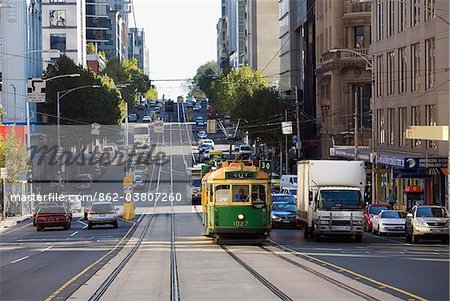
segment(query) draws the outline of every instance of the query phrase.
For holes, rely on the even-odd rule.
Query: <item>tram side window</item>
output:
[[[217,185],[215,189],[215,201],[218,202],[228,203],[229,201],[229,195],[230,185]]]
[[[232,186],[233,198],[233,202],[248,202],[249,200],[249,186],[247,185],[234,185]]]
[[[265,203],[266,197],[265,190],[265,186],[263,185],[252,185],[252,201],[255,203]]]

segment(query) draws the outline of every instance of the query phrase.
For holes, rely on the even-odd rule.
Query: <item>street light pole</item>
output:
[[[14,126],[16,123],[16,108],[17,110],[16,105],[17,105],[16,100],[16,88],[14,84],[10,84],[11,87],[12,85],[14,92]]]
[[[299,109],[298,88],[298,86],[295,86],[296,107],[296,121],[297,139],[296,143],[297,153],[297,160],[300,160],[301,156],[301,149],[300,132],[300,128]]]

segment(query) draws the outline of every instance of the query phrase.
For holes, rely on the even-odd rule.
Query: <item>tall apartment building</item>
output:
[[[57,2],[49,0],[42,0],[42,37],[43,49],[48,50],[59,50],[59,53],[45,52],[42,53],[44,68],[46,68],[48,64],[52,64],[55,60],[59,59],[60,54],[64,54],[70,58],[76,63],[86,67],[86,23],[85,0],[67,0],[63,2]]]
[[[371,114],[370,109],[371,89],[371,79],[370,60],[368,54],[370,44],[371,22],[370,3],[361,3],[357,0],[316,0],[315,28],[316,48],[316,82],[317,94],[316,99],[317,111],[316,116],[320,127],[321,139],[321,158],[327,158],[331,156],[342,157],[350,159],[354,159],[354,149],[349,148],[347,152],[335,152],[335,146],[353,146],[357,136],[358,158],[369,161],[368,147],[371,135]],[[357,135],[355,135],[355,113],[357,117]]]
[[[315,78],[316,54],[315,23],[314,10],[316,1],[312,0],[301,0],[297,1],[281,0],[279,3],[279,40],[278,45],[280,61],[279,78],[279,88],[281,93],[294,100],[296,87],[299,99],[300,119],[300,139],[302,146],[302,158],[316,158],[320,157],[318,144],[315,115],[316,117],[316,82]]]
[[[246,26],[245,23],[245,0],[222,0],[222,11],[217,28],[218,32],[217,37],[220,38],[226,37],[221,41],[217,41],[217,45],[222,45],[225,40],[226,46],[220,49],[226,49],[228,52],[224,60],[224,56],[218,56],[218,67],[220,72],[225,62],[232,67],[238,68],[241,66],[246,64],[246,39],[247,37],[245,31]],[[220,31],[225,29],[227,30],[222,35]],[[219,22],[222,18],[222,23]]]
[[[397,206],[402,209],[409,209],[413,203],[404,201],[404,192],[407,186],[414,186],[416,190],[423,192],[422,200],[427,204],[444,204],[447,196],[446,185],[448,174],[448,142],[438,141],[406,139],[406,131],[409,126],[418,125],[432,126],[437,125],[448,125],[449,99],[449,43],[448,39],[449,29],[449,2],[445,0],[435,0],[423,1],[415,0],[401,1],[381,1],[372,4],[372,39],[373,43],[370,47],[370,52],[373,58],[374,84],[374,111],[375,115],[374,148],[377,165],[376,181],[377,189],[376,200],[386,200],[389,190],[392,189],[398,201]]]
[[[8,1],[8,7],[0,8],[0,76],[2,84],[0,87],[0,102],[4,109],[6,114],[3,118],[3,124],[11,123],[22,124],[26,124],[26,107],[27,79],[30,77],[42,77],[42,30],[41,26],[42,10],[41,1],[35,0],[24,0],[20,1]],[[30,104],[31,118],[34,119],[35,106]]]
[[[146,47],[145,44],[145,34],[144,29],[140,28],[129,28],[128,41],[128,58],[136,58],[138,66],[141,70],[144,70],[146,65],[145,58]]]
[[[278,35],[279,37],[279,26],[278,15],[279,9],[277,1],[268,1],[246,0],[246,28],[245,33],[246,37],[246,60],[252,69],[262,72],[269,80],[273,84],[278,84],[278,78],[280,65],[278,52],[279,48]]]
[[[230,44],[228,32],[228,18],[219,18],[218,22],[216,26],[217,34],[217,73],[220,73],[221,70],[223,70],[224,66],[229,65],[229,46]]]

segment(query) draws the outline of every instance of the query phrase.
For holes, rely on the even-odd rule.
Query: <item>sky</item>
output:
[[[136,22],[137,27],[144,28],[147,47],[150,55],[150,79],[154,80],[165,79],[184,79],[193,77],[198,67],[208,61],[217,59],[216,44],[216,25],[221,13],[220,0],[134,0]],[[188,92],[182,88],[185,82],[177,81],[155,81],[151,83],[157,85],[159,99],[165,94],[165,98],[175,99],[179,95],[184,95]],[[134,26],[133,15],[130,15],[130,24]]]

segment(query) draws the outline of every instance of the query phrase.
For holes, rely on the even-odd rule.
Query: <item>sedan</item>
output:
[[[283,225],[296,227],[298,226],[297,217],[297,207],[295,204],[284,202],[272,202],[271,215],[272,227],[275,227],[277,225]]]
[[[71,219],[69,214],[67,210],[62,206],[46,206],[41,208],[40,208],[36,215],[36,227],[37,231],[40,231],[50,227],[62,227],[66,230],[71,228]]]
[[[111,224],[114,228],[118,228],[118,216],[116,210],[113,205],[109,202],[97,202],[92,204],[89,211],[87,216],[88,224],[88,229],[92,229],[93,225],[98,225]]]
[[[129,122],[135,122],[139,119],[138,118],[137,114],[133,113],[131,114],[129,114],[128,119]]]
[[[364,218],[365,230],[367,231],[371,231],[372,229],[372,224],[371,220],[374,216],[378,214],[383,210],[391,210],[393,209],[391,205],[387,204],[370,204],[363,210]]]
[[[391,233],[402,234],[405,232],[405,218],[404,214],[395,210],[383,210],[372,218],[372,232],[379,235]]]
[[[200,139],[205,139],[207,138],[207,134],[206,131],[200,131],[197,133],[197,137]]]
[[[145,123],[151,123],[152,121],[152,120],[151,116],[147,115],[144,115],[143,118],[142,122]]]
[[[36,216],[39,211],[42,207],[55,206],[59,205],[55,202],[41,202],[37,204],[33,211],[32,216],[33,222],[33,226],[36,226]]]

